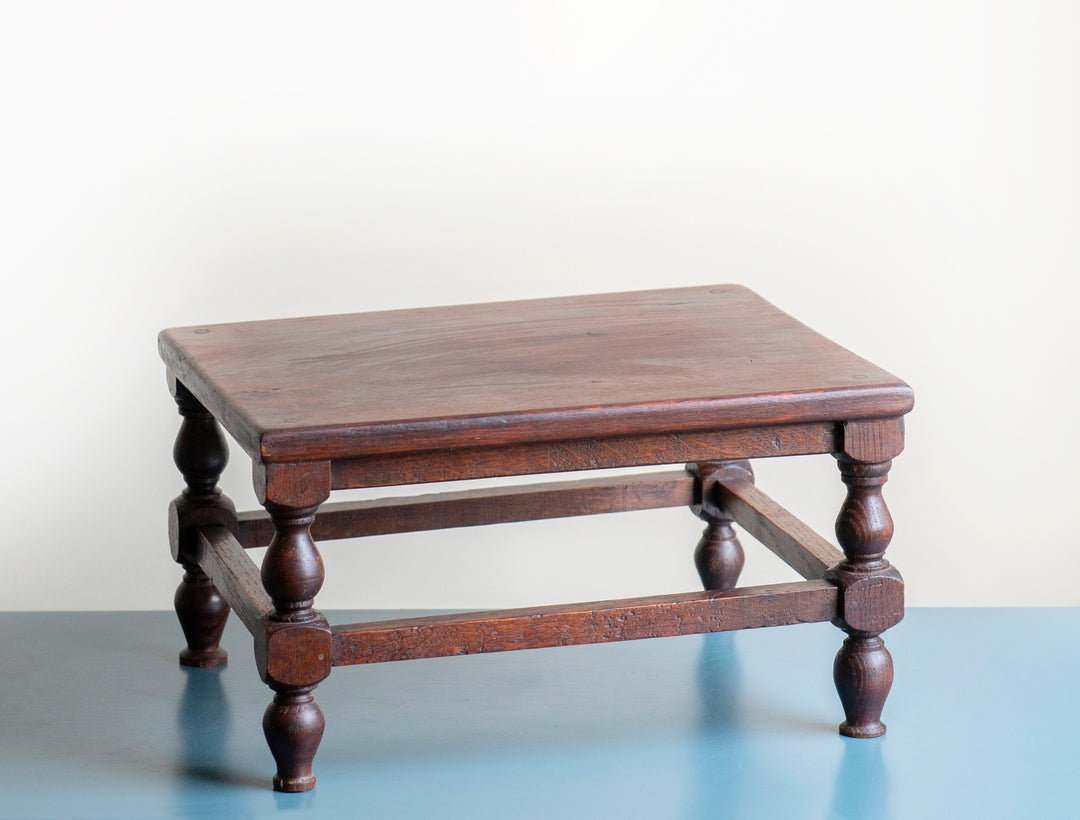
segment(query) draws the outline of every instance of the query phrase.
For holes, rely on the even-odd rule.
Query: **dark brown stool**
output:
[[[903,617],[903,581],[884,557],[893,526],[881,494],[892,460],[903,448],[903,417],[913,406],[912,390],[900,380],[818,335],[743,287],[726,285],[628,293],[178,328],[160,333],[159,348],[183,419],[173,454],[188,486],[169,508],[172,555],[186,569],[174,603],[189,646],[179,654],[183,665],[214,666],[227,660],[218,642],[231,607],[254,635],[258,672],[275,693],[262,725],[278,767],[273,786],[280,791],[308,791],[316,782],[311,767],[325,720],[311,693],[335,666],[830,621],[848,633],[835,661],[834,677],[846,715],[839,732],[856,738],[884,734],[880,716],[892,679],[892,661],[879,634]],[[331,626],[313,605],[325,575],[316,540],[686,505],[708,525],[694,555],[706,592]],[[834,454],[848,492],[835,526],[841,553],[755,487],[748,458]],[[321,506],[333,490],[685,462],[685,469]],[[743,557],[732,523],[737,522],[807,580],[736,589]],[[239,513],[215,485],[228,459],[221,424],[253,460],[254,486],[265,511]],[[260,572],[243,549],[268,545]]]

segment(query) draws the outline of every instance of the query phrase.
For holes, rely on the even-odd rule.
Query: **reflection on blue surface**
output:
[[[1074,699],[1079,653],[1063,652],[1080,626],[1077,610],[975,610],[917,610],[886,636],[897,664],[896,682],[885,711],[890,734],[874,741],[843,739],[835,732],[842,713],[831,682],[831,663],[843,635],[827,624],[338,669],[315,693],[327,716],[327,730],[315,765],[320,784],[312,794],[280,795],[269,790],[273,762],[262,738],[261,715],[271,695],[256,677],[250,639],[236,621],[225,632],[231,663],[222,669],[181,669],[174,658],[181,639],[171,613],[0,614],[4,685],[0,689],[0,817],[166,817],[170,816],[457,817],[833,818],[842,819],[1080,817],[1070,786],[1080,763],[1075,744],[1080,718]],[[361,620],[361,613],[335,614],[334,622]]]
[[[861,740],[843,738],[844,749],[834,786],[831,819],[836,820],[889,820],[892,816],[889,810],[890,787],[882,753],[884,738]]]
[[[232,729],[228,695],[222,684],[223,667],[203,669],[199,668],[180,667],[185,679],[181,697],[176,711],[178,736],[181,744],[178,779],[198,788],[202,782],[229,782],[229,763],[226,753],[226,745]]]

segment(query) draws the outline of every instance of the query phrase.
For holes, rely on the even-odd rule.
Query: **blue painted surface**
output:
[[[233,618],[224,640],[231,664],[219,670],[184,670],[174,660],[181,641],[172,613],[2,613],[0,622],[0,816],[26,818],[230,817],[515,818],[1080,818],[1079,609],[917,609],[885,636],[896,661],[896,681],[884,714],[890,732],[882,739],[858,741],[839,737],[834,729],[842,714],[831,681],[831,660],[842,638],[835,628],[821,624],[712,635],[376,665],[337,670],[315,693],[327,716],[327,732],[316,760],[318,787],[306,795],[278,795],[268,789],[273,765],[259,726],[270,693],[257,679],[249,636]],[[370,613],[332,613],[331,623],[388,616]]]

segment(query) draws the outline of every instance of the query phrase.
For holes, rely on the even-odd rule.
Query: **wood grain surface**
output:
[[[225,527],[211,526],[198,529],[200,564],[229,603],[232,609],[253,635],[261,633],[264,629],[266,620],[273,610],[273,604],[262,583],[259,570],[237,540]]]
[[[692,500],[694,479],[684,471],[673,471],[490,488],[325,504],[319,510],[311,528],[312,537],[317,541],[565,517],[690,505]],[[239,542],[246,548],[267,546],[275,533],[270,515],[262,511],[247,511],[238,515]]]
[[[709,591],[510,610],[467,613],[333,626],[333,666],[559,646],[587,644],[826,621],[835,617],[838,593],[835,586],[825,581],[807,581],[721,591]]]
[[[161,332],[158,347],[171,373],[196,395],[252,456],[263,461],[292,461],[389,453],[632,434],[640,435],[810,421],[845,420],[903,415],[913,406],[912,392],[902,381],[819,335],[743,287],[715,286],[177,328]]]
[[[807,580],[823,578],[827,570],[843,561],[843,553],[750,482],[742,479],[717,482],[718,503],[741,526]]]

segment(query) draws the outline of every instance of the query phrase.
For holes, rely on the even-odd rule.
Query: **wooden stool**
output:
[[[214,667],[227,659],[218,642],[231,607],[253,634],[259,673],[275,693],[262,724],[277,766],[274,788],[285,792],[313,788],[312,761],[323,733],[324,717],[312,693],[334,666],[831,621],[848,634],[834,662],[834,677],[846,715],[841,734],[872,738],[886,732],[879,718],[892,681],[892,661],[879,634],[903,617],[903,580],[884,558],[893,525],[881,494],[892,460],[903,448],[903,418],[914,401],[908,385],[815,333],[744,288],[728,285],[181,328],[161,332],[158,344],[182,418],[173,456],[188,486],[169,508],[172,555],[186,569],[174,602],[188,645],[180,654],[181,664]],[[694,555],[706,591],[620,600],[332,626],[313,606],[325,574],[315,540],[686,505],[707,524]],[[835,527],[841,553],[755,487],[748,458],[832,453],[848,490]],[[333,490],[687,462],[686,469],[321,506]],[[731,523],[735,521],[808,580],[736,589],[744,557]],[[252,458],[255,490],[266,511],[240,513],[216,486],[228,456],[219,422]],[[243,549],[268,545],[260,572]]]

